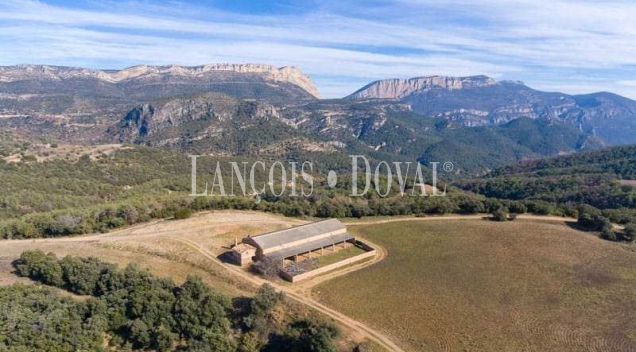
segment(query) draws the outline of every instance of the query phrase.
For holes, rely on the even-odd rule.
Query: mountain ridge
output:
[[[392,79],[376,81],[345,97],[346,100],[358,101],[375,99],[396,101],[407,105],[419,115],[446,119],[452,124],[472,127],[500,125],[522,117],[537,119],[541,118],[565,122],[577,127],[583,132],[596,136],[613,145],[636,143],[636,101],[613,93],[603,92],[575,95],[557,92],[546,92],[534,89],[518,81],[498,81],[486,76],[453,77],[441,76],[428,76],[409,79]]]
[[[465,87],[473,87],[493,85],[497,82],[489,77],[482,75],[459,77],[433,75],[435,76],[424,76],[405,79],[403,78],[395,78],[375,81],[363,87],[345,98],[346,99],[401,99],[415,92],[423,90],[429,90],[437,88],[451,90],[463,89]]]
[[[601,148],[607,145],[636,142],[636,102],[608,93],[575,96],[537,91],[517,81],[498,81],[486,76],[452,77],[434,76],[373,82],[362,89],[366,93],[344,99],[320,99],[291,81],[306,76],[292,66],[279,68],[269,65],[216,64],[187,67],[171,65],[163,66],[136,66],[122,70],[96,70],[40,65],[0,67],[0,131],[10,131],[57,142],[78,144],[111,143],[133,143],[188,152],[219,155],[262,155],[295,156],[318,152],[329,158],[333,152],[372,155],[381,158],[429,161],[450,160],[458,163],[456,175],[478,175],[515,161]],[[376,94],[394,99],[365,99]]]
[[[119,83],[128,80],[146,78],[159,75],[174,75],[195,78],[200,78],[207,74],[219,72],[227,72],[261,74],[266,79],[276,82],[285,82],[294,84],[304,90],[316,99],[320,99],[320,95],[311,78],[299,69],[293,66],[278,67],[265,64],[240,64],[219,63],[194,66],[168,65],[159,66],[145,65],[134,66],[119,70],[104,70],[63,66],[41,65],[28,65],[0,66],[0,82],[8,83],[20,81],[37,79],[56,80],[83,78],[91,78],[110,83]]]

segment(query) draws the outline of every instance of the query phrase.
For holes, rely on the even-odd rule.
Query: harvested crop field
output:
[[[636,351],[636,254],[629,245],[611,243],[571,228],[563,222],[549,222],[529,220],[501,223],[479,220],[448,220],[444,221],[416,221],[366,225],[349,229],[385,248],[389,254],[383,261],[354,273],[325,282],[314,289],[314,295],[326,304],[387,333],[406,350],[415,351]]]

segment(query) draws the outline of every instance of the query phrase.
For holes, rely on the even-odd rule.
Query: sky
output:
[[[589,0],[379,0],[356,1],[344,0],[261,1],[257,0],[192,1],[140,1],[0,0],[0,65],[29,64],[45,64],[107,69],[119,69],[141,64],[157,65],[176,64],[193,66],[211,63],[262,63],[280,66],[295,66],[312,77],[323,97],[330,98],[342,97],[375,80],[433,75],[464,76],[485,74],[499,80],[521,81],[536,89],[574,94],[608,91],[636,99],[636,0],[593,1]]]

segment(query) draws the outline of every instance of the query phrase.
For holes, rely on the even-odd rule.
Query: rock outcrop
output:
[[[421,77],[406,79],[391,79],[376,81],[364,87],[347,97],[349,99],[402,99],[414,93],[428,91],[433,89],[456,90],[467,88],[485,87],[495,85],[496,81],[489,77],[483,76],[461,77],[430,76],[428,77]]]
[[[585,95],[571,95],[555,92],[544,92],[533,89],[518,81],[497,81],[486,76],[454,77],[433,76],[408,79],[390,79],[373,82],[347,97],[350,100],[386,99],[408,105],[412,111],[420,115],[444,119],[448,121],[449,126],[490,126],[501,125],[520,118],[545,119],[566,123],[578,127],[582,132],[599,137],[611,144],[626,144],[635,143],[634,131],[636,131],[636,101],[609,93],[597,93]]]
[[[280,118],[280,110],[270,104],[259,101],[244,101],[220,94],[213,93],[187,98],[176,98],[164,102],[152,104],[142,104],[131,109],[118,124],[110,128],[108,133],[116,137],[121,141],[131,143],[154,136],[158,133],[168,130],[178,131],[184,127],[183,135],[191,133],[192,125],[201,122],[206,126],[220,127],[231,120],[247,120],[267,118]]]

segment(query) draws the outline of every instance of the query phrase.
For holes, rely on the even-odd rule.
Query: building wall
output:
[[[253,262],[252,257],[256,254],[252,251],[250,251],[241,253],[234,251],[231,252],[232,256],[232,259],[233,263],[241,266],[245,266]]]
[[[244,255],[242,256],[241,257],[241,266],[245,266],[252,263],[252,256]]]
[[[325,273],[356,262],[368,258],[376,256],[376,250],[370,246],[365,244],[365,246],[372,249],[365,253],[334,263],[317,269],[293,276],[281,270],[280,274],[284,279],[293,283],[308,279],[315,276]]]

